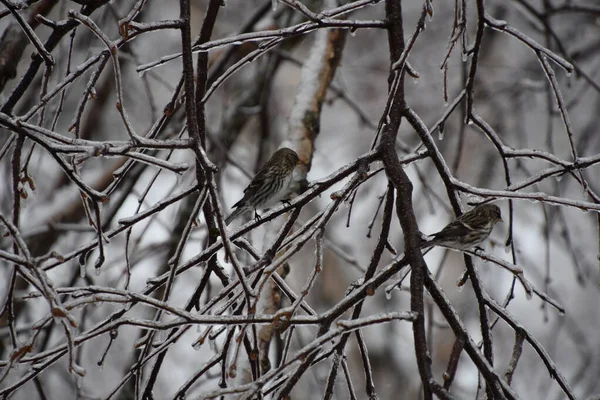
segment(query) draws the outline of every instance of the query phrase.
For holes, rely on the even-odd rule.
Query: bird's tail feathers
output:
[[[248,208],[244,207],[238,207],[227,217],[225,221],[226,225],[228,225],[235,219],[242,214],[248,210]]]
[[[427,235],[420,231],[419,230],[420,244],[421,249],[425,249],[433,246],[432,240],[435,239]]]

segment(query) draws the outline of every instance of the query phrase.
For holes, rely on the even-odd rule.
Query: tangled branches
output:
[[[566,287],[553,287],[551,277],[554,263],[573,265],[576,286],[598,275],[588,256],[597,253],[600,200],[593,174],[600,160],[587,103],[600,104],[598,76],[588,67],[599,60],[597,40],[580,34],[577,24],[591,28],[600,11],[592,5],[545,1],[541,10],[523,0],[515,10],[480,0],[458,0],[435,11],[431,0],[417,6],[398,0],[313,1],[269,0],[225,5],[221,0],[164,2],[22,1],[0,0],[4,34],[0,40],[0,166],[6,182],[0,203],[0,259],[3,264],[0,395],[50,398],[67,386],[80,397],[109,398],[352,398],[391,398],[402,389],[408,398],[463,398],[485,392],[488,399],[577,398],[594,393],[594,374],[571,366],[524,315],[508,308],[542,303],[544,323],[570,317],[566,335],[580,349],[577,362],[584,366],[598,340],[585,334],[594,327],[580,320]],[[224,224],[238,179],[250,178],[249,158],[262,163],[280,143],[297,151],[301,164],[295,174],[293,198],[234,228]],[[422,232],[447,223],[438,211],[450,205],[453,219],[470,206],[494,201],[507,211],[505,255],[486,249],[465,250],[460,261],[445,251],[422,252]],[[529,74],[499,83],[488,69],[500,60]],[[407,80],[434,82],[426,66],[434,59],[442,73],[433,93],[406,85]],[[470,288],[457,295],[441,274],[454,266],[465,267],[458,285]],[[530,122],[522,104],[545,98],[546,111],[530,110],[547,123]],[[375,74],[365,79],[351,67],[384,67],[387,80]],[[547,374],[534,374],[542,368],[558,383],[541,395],[531,380],[547,387]],[[110,385],[88,377],[110,372]],[[565,80],[572,74],[577,78],[568,92],[564,93]],[[16,63],[27,49],[34,51],[31,60]],[[202,9],[202,23],[197,27],[196,6]],[[520,61],[526,49],[533,66]],[[532,24],[519,29],[522,14]],[[448,27],[450,38],[434,36]],[[460,303],[470,298],[472,310]],[[445,53],[432,45],[444,43]]]

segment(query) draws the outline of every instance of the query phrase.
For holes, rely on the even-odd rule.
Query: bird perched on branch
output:
[[[299,161],[299,157],[295,151],[288,148],[281,148],[275,152],[267,162],[258,172],[245,189],[243,198],[233,205],[234,210],[230,216],[225,221],[227,225],[243,213],[250,210],[254,210],[255,218],[260,218],[255,210],[268,208],[273,206],[287,197],[294,170]]]
[[[431,239],[423,242],[423,247],[428,248],[434,246],[440,246],[460,250],[467,250],[477,246],[489,237],[495,224],[502,221],[500,208],[496,205],[492,204],[485,204],[476,207],[460,216],[437,233],[433,234]]]

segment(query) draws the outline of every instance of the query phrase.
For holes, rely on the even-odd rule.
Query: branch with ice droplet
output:
[[[113,62],[113,68],[115,76],[115,84],[117,96],[117,102],[116,107],[122,119],[131,140],[135,142],[138,137],[133,128],[126,113],[123,98],[123,91],[118,53],[118,41],[113,43],[95,23],[91,18],[75,10],[69,10],[68,16],[78,21],[91,30],[106,46],[110,52]]]
[[[557,381],[569,399],[574,399],[578,398],[574,394],[567,381],[555,363],[541,344],[529,330],[528,330],[511,315],[505,308],[500,305],[493,299],[485,293],[484,300],[487,306],[497,315],[516,331],[525,335],[525,338],[534,349],[545,365],[551,377]]]
[[[173,139],[163,140],[140,138],[136,142],[126,141],[95,141],[69,138],[48,129],[13,118],[0,113],[0,123],[14,130],[21,128],[19,132],[24,134],[30,139],[40,144],[45,148],[56,158],[60,154],[75,155],[73,160],[77,166],[92,157],[113,157],[122,156],[180,174],[188,169],[188,165],[184,163],[174,163],[134,150],[139,149],[184,149],[191,148],[193,144],[192,139]],[[84,184],[88,193],[93,193],[93,189]],[[96,191],[98,197],[104,196]],[[78,177],[78,173],[73,175]]]
[[[359,0],[345,5],[327,10],[319,14],[318,22],[310,21],[277,30],[264,30],[256,32],[244,33],[228,38],[213,40],[203,44],[197,45],[192,48],[193,52],[207,51],[230,45],[234,45],[238,46],[248,42],[261,42],[265,40],[276,39],[281,40],[288,38],[306,34],[318,29],[325,28],[344,28],[352,30],[367,28],[378,28],[385,29],[388,24],[384,21],[368,21],[335,19],[335,18],[367,6],[381,2],[383,0]],[[181,53],[170,54],[159,59],[149,63],[138,66],[136,70],[139,74],[181,57]]]
[[[580,209],[585,212],[590,211],[600,212],[600,204],[584,201],[570,199],[551,195],[541,192],[533,192],[525,193],[517,191],[487,189],[475,187],[460,181],[452,176],[451,180],[454,187],[460,191],[488,198],[494,198],[517,199],[527,200],[535,203],[540,202],[546,203],[552,205],[560,205],[572,207]]]
[[[568,73],[566,74],[571,74],[574,69],[573,65],[562,57],[541,45],[531,38],[511,26],[505,21],[496,19],[487,14],[485,14],[484,21],[486,25],[495,30],[511,35],[532,49],[537,53],[542,53],[544,54]]]
[[[33,258],[25,242],[21,236],[16,226],[10,221],[0,214],[0,222],[5,226],[17,247],[27,262],[24,266],[31,274],[27,276],[26,280],[32,283],[49,304],[50,310],[50,318],[55,318],[63,327],[67,341],[66,345],[68,348],[70,364],[69,370],[81,376],[85,375],[85,370],[76,364],[74,354],[74,345],[70,327],[77,327],[78,324],[75,318],[69,313],[68,308],[63,305],[53,286],[53,283],[46,274],[44,270],[40,268],[38,261]],[[12,350],[10,358],[10,364],[21,359],[29,352],[33,350],[33,338],[32,341]],[[36,331],[36,326],[40,327],[44,324],[39,322],[33,325],[32,329]]]

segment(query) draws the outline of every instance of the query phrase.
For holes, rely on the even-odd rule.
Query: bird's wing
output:
[[[267,169],[264,168],[259,171],[244,190],[244,193],[247,193],[248,191],[253,192],[260,187],[263,183],[268,174]]]
[[[481,215],[474,211],[476,210],[474,209],[464,214],[460,217],[459,218],[461,223],[462,223],[466,226],[471,229],[479,224],[478,221],[482,220],[481,219]]]
[[[237,202],[231,208],[236,208],[244,204],[248,200],[249,194],[254,193],[262,186],[264,181],[268,178],[269,173],[268,162],[254,177],[248,185],[244,190],[244,196]]]
[[[232,206],[233,209],[237,208],[242,205],[245,199],[245,196],[237,202]]]
[[[434,234],[434,238],[447,237],[461,237],[465,235],[473,229],[470,226],[459,220],[455,220],[455,221],[451,223],[444,228],[438,233]]]

